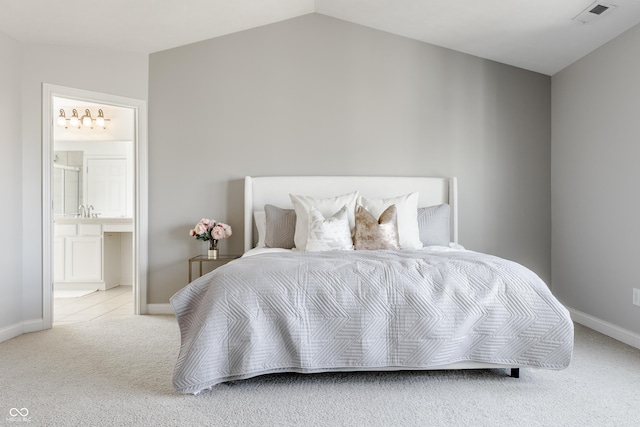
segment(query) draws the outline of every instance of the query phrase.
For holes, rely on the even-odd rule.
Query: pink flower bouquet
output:
[[[232,236],[232,228],[227,224],[204,218],[196,224],[194,228],[189,231],[190,236],[195,237],[197,240],[210,241],[210,249],[217,249],[218,240]]]

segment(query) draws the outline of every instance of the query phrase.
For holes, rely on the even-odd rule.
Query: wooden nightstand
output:
[[[219,264],[215,268],[227,263],[235,259],[240,258],[240,255],[221,255],[216,258],[210,258],[206,255],[199,255],[189,259],[189,284],[192,280],[192,263],[199,263],[199,278],[203,273],[203,263],[213,262]]]

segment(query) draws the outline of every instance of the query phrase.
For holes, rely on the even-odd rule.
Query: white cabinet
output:
[[[55,224],[54,230],[54,282],[57,289],[106,289],[103,277],[103,249],[102,224]]]
[[[102,237],[80,237],[70,237],[66,239],[65,246],[65,281],[74,282],[101,282],[103,277],[102,270]]]
[[[104,219],[100,218],[62,218],[55,221],[54,228],[54,247],[53,272],[55,289],[94,289],[105,290],[120,285],[133,285],[133,223],[131,219],[119,218]]]

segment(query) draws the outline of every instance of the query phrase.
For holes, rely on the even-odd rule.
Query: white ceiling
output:
[[[640,0],[601,0],[601,4],[616,5],[615,9],[590,24],[583,24],[571,19],[592,4],[592,0],[304,0],[56,0],[0,0],[0,32],[24,43],[43,43],[151,53],[256,27],[314,12],[545,74],[552,75],[640,22]]]

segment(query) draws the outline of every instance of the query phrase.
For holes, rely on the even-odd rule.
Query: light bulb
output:
[[[100,127],[105,127],[105,121],[102,108],[101,110],[100,108],[98,111],[98,116],[96,119],[96,125]]]
[[[57,117],[57,122],[58,126],[65,127],[66,127],[67,123],[67,122],[64,110],[62,109],[60,109],[60,113],[58,119]]]
[[[69,125],[73,127],[79,127],[79,119],[78,114],[76,109],[73,109],[72,112],[72,116],[69,120]]]
[[[82,118],[82,125],[86,127],[90,127],[92,124],[92,120],[91,115],[89,109],[85,109],[85,114]]]

